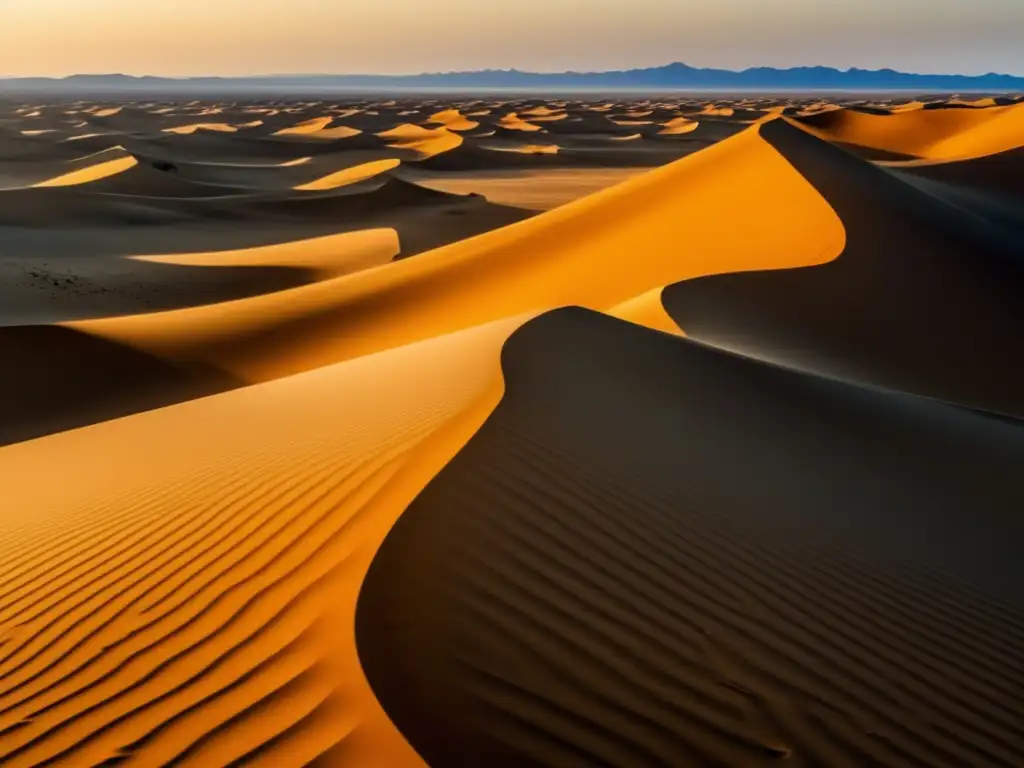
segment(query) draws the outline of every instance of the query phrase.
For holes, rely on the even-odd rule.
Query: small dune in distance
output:
[[[1022,766],[1024,762],[1024,229],[1024,97],[1009,95],[493,95],[169,96],[95,98],[57,92],[0,96],[0,766],[388,766]]]

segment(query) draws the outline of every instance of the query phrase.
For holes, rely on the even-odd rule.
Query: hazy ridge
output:
[[[394,75],[356,74],[308,74],[175,78],[113,74],[82,74],[61,78],[9,78],[2,81],[5,90],[70,92],[93,90],[172,90],[184,86],[215,90],[225,88],[333,87],[338,88],[404,87],[411,88],[610,88],[643,89],[747,89],[863,90],[916,89],[935,91],[977,90],[1002,91],[1024,89],[1024,77],[993,73],[975,76],[952,74],[915,74],[888,69],[870,70],[855,68],[844,70],[820,66],[787,68],[759,67],[737,71],[713,68],[697,68],[678,62],[658,67],[599,72],[574,72],[546,73],[517,70],[483,70]]]

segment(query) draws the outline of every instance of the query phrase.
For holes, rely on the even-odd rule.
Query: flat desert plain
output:
[[[748,98],[518,99],[425,97],[324,99],[0,102],[0,765],[15,766],[794,766],[1024,766],[1024,100],[1012,98]]]

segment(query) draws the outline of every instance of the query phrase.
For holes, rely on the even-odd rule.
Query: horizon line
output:
[[[328,77],[356,77],[401,78],[489,73],[549,76],[568,75],[596,75],[659,70],[674,67],[683,67],[697,71],[714,71],[740,74],[760,70],[773,70],[782,72],[796,70],[825,70],[843,73],[889,73],[914,76],[971,78],[1002,77],[1024,79],[1024,74],[1014,74],[992,70],[978,74],[967,74],[960,72],[925,72],[900,70],[886,65],[875,69],[858,66],[840,67],[818,64],[804,64],[789,66],[758,65],[736,69],[713,66],[703,67],[690,65],[678,60],[659,65],[642,66],[620,69],[590,69],[534,70],[517,67],[410,71],[394,73],[374,72],[260,72],[244,74],[215,74],[169,75],[148,72],[139,74],[125,71],[91,72],[74,72],[64,75],[0,74],[0,80],[63,80],[86,77],[119,77],[137,79],[164,79],[169,80],[218,79],[229,80],[263,78]]]

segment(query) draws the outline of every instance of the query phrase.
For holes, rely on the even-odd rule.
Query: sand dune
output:
[[[974,157],[997,153],[1022,146],[1021,132],[1024,127],[1024,104],[985,109],[955,108],[936,110],[917,110],[876,115],[846,109],[830,111],[814,116],[800,118],[802,123],[821,137],[857,147],[863,147],[920,158],[943,159]]]
[[[452,150],[462,145],[463,140],[460,135],[443,126],[435,129],[429,129],[407,123],[376,135],[389,140],[388,147],[396,149],[411,150],[417,153],[423,160]]]
[[[32,186],[39,187],[64,187],[85,184],[117,174],[135,166],[137,162],[135,158],[126,152],[105,151],[99,155],[84,159],[95,161],[52,178],[37,182]],[[75,164],[82,166],[82,160]]]
[[[498,124],[501,127],[510,130],[529,132],[534,132],[542,130],[541,126],[522,119],[516,113],[512,112],[503,117]]]
[[[657,132],[661,135],[682,135],[691,133],[698,129],[700,125],[698,121],[692,120],[685,118],[674,118],[662,124],[662,129]]]
[[[334,172],[324,177],[296,186],[295,190],[308,191],[319,191],[339,188],[375,177],[380,174],[394,169],[400,165],[400,161],[396,159],[388,159],[364,164]]]
[[[429,118],[427,122],[435,124],[439,124],[451,131],[469,131],[476,128],[480,125],[477,121],[470,120],[457,109],[446,110],[436,113]]]
[[[504,169],[496,171],[477,171],[461,174],[452,172],[436,173],[416,173],[410,177],[420,185],[458,194],[479,193],[494,203],[538,211],[549,210],[579,199],[645,172],[642,168],[577,168],[543,170],[543,175],[540,179],[537,168],[517,169]]]
[[[135,259],[147,262],[210,267],[255,266],[294,267],[314,271],[319,279],[327,279],[385,264],[398,254],[400,249],[397,233],[391,229],[364,230],[319,238],[237,250],[182,254],[148,255],[136,256]]]
[[[0,765],[636,766],[749,765],[1016,766],[1024,752],[1024,575],[1021,565],[1024,441],[1022,286],[1021,98],[869,95],[541,99],[517,96],[302,99],[269,95],[256,101],[0,102]]]
[[[492,416],[401,517],[371,566],[357,609],[357,641],[367,678],[395,724],[429,765],[699,765],[851,764],[1013,765],[1020,755],[1024,679],[1015,665],[1024,631],[1018,541],[1024,492],[1012,478],[1024,456],[1022,428],[931,402],[860,388],[757,363],[577,309],[549,313],[518,330],[502,351],[507,392]]]
[[[184,134],[186,135],[202,131],[233,133],[237,131],[237,127],[224,123],[198,123],[162,129],[167,133]]]
[[[752,129],[706,151],[538,217],[388,267],[265,297],[172,313],[93,321],[73,326],[80,331],[187,366],[213,367],[247,381],[260,381],[289,374],[552,305],[579,304],[605,310],[657,286],[708,273],[803,266],[833,259],[843,247],[843,227],[829,208],[784,159]],[[746,211],[742,227],[734,226],[725,240],[709,222],[730,220],[735,208]],[[358,335],[337,334],[328,329],[359,328]],[[616,257],[627,248],[638,255],[627,262]],[[625,217],[630,226],[616,228],[613,217]],[[746,180],[751,166],[757,167],[756,184]],[[797,221],[802,235],[794,236]]]
[[[718,277],[673,285],[665,294],[666,308],[689,336],[726,348],[788,365],[994,411],[1024,416],[1024,380],[1005,365],[1006,358],[1024,354],[1024,332],[1017,294],[1024,267],[1019,258],[1019,246],[986,221],[898,179],[886,171],[815,138],[780,120],[761,127],[761,132],[821,193],[841,219],[846,231],[846,248],[836,261],[816,269]]]
[[[358,587],[380,541],[423,484],[461,447],[501,396],[497,351],[520,319],[269,384],[0,450],[0,463],[12,478],[63,456],[70,464],[63,484],[14,488],[5,500],[19,515],[0,518],[5,558],[2,604],[5,618],[0,756],[6,766],[36,765],[52,759],[82,765],[116,759],[123,765],[185,764],[210,765],[258,758],[270,764],[300,763],[316,758],[362,764],[415,765],[418,759],[381,710],[360,671],[352,627]],[[54,569],[34,554],[47,552],[61,563]],[[61,523],[70,502],[76,510],[69,524]]]
[[[285,135],[299,135],[316,134],[331,125],[333,121],[333,117],[329,116],[313,118],[300,122],[293,126],[276,131],[274,135],[280,136]]]

